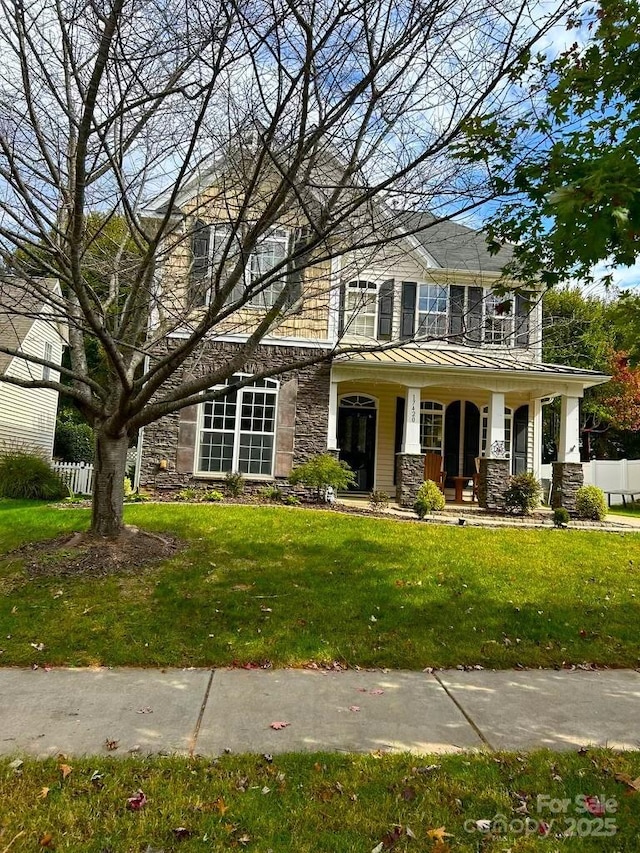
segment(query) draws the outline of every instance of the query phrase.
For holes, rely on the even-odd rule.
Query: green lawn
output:
[[[625,506],[621,504],[617,504],[609,508],[609,514],[618,515],[640,517],[640,503],[634,502],[635,503],[630,503]]]
[[[375,850],[493,853],[540,851],[636,853],[640,834],[640,794],[624,782],[640,776],[640,754],[592,750],[583,755],[540,753],[417,757],[325,754],[275,756],[271,764],[257,756],[224,756],[218,760],[165,758],[135,759],[28,760],[15,772],[8,759],[0,760],[0,850],[15,853],[45,849],[78,853],[143,853],[246,850],[262,853],[370,853]],[[607,812],[599,818],[583,811],[584,797],[599,797]],[[146,795],[147,802],[138,812],[127,809],[127,799],[140,790]],[[505,820],[491,833],[479,832],[476,821],[490,821],[500,814]],[[570,801],[552,807],[567,809],[555,813],[538,796]],[[73,768],[63,780],[60,763]],[[439,845],[437,830],[449,833]],[[574,837],[563,835],[573,828]]]
[[[636,666],[640,658],[640,535],[567,530],[479,529],[412,523],[293,508],[163,504],[128,506],[127,521],[156,532],[168,531],[189,541],[189,547],[164,564],[106,578],[28,578],[17,560],[0,558],[0,664],[219,665],[268,661],[277,666],[338,660],[351,665],[421,669],[427,666],[478,664],[488,667],[547,666],[586,662],[616,666]],[[87,527],[88,511],[6,502],[0,504],[0,548],[5,552],[25,542]],[[40,652],[30,644],[45,644]]]

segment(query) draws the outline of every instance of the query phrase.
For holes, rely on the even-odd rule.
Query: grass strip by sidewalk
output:
[[[640,535],[561,530],[486,529],[429,525],[293,508],[162,504],[127,507],[126,521],[157,533],[167,532],[188,542],[188,547],[168,561],[107,577],[28,577],[16,558],[0,558],[0,665],[84,665],[203,666],[270,662],[275,667],[338,660],[350,665],[416,669],[480,664],[490,668],[553,666],[591,662],[601,665],[635,667],[640,659]],[[0,502],[0,550],[6,552],[20,544],[87,527],[88,511]]]
[[[0,760],[0,850],[17,853],[42,849],[91,853],[134,851],[226,851],[232,849],[284,853],[344,853],[375,850],[502,853],[506,851],[595,851],[599,853],[636,851],[640,834],[640,794],[628,784],[640,775],[640,754],[590,750],[585,753],[540,753],[442,756],[301,754],[276,755],[271,761],[255,756],[224,756],[219,759],[139,758],[31,759],[15,770],[8,759]],[[596,797],[606,811],[599,817],[586,810],[584,797]],[[131,810],[126,801],[142,790],[147,802],[139,810]],[[500,815],[492,832],[483,831],[477,821],[491,821]],[[590,808],[599,811],[593,799]]]

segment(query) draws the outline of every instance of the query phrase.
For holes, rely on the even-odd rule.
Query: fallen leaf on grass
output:
[[[50,832],[45,832],[39,840],[39,845],[42,847],[53,847],[53,836]]]
[[[44,643],[41,642],[37,643],[33,643],[33,642],[29,645],[33,648],[38,651],[43,651],[45,647]]]
[[[72,766],[62,763],[58,765],[61,772],[63,780],[67,778],[73,770]]]
[[[114,739],[106,738],[105,741],[105,748],[109,751],[113,751],[118,749],[119,745],[119,741]]]
[[[280,730],[290,726],[290,723],[286,721],[275,721],[270,724],[270,728],[276,730]]]
[[[15,771],[19,770],[22,766],[24,762],[20,759],[15,759],[9,763],[9,767]]]
[[[636,792],[640,791],[640,777],[636,778],[635,780],[630,777],[629,774],[623,773],[616,773],[614,777],[616,781],[620,782]]]
[[[598,796],[584,796],[584,804],[587,810],[592,816],[599,817],[604,817],[606,814],[605,804],[601,802]]]
[[[172,829],[173,836],[178,840],[184,840],[192,837],[195,833],[191,830],[183,826]]]
[[[417,796],[415,788],[411,787],[405,787],[401,792],[400,796],[404,800],[408,802],[413,801]]]
[[[427,837],[431,838],[439,842],[444,842],[445,837],[452,837],[452,834],[445,831],[445,826],[438,827],[440,828],[432,829],[427,831]]]
[[[41,799],[45,799],[48,795],[50,788],[48,787],[43,787],[41,790],[40,794],[38,794],[38,798]]]
[[[146,805],[147,801],[146,796],[142,790],[138,790],[135,795],[127,799],[127,807],[129,810],[136,811],[140,810]]]

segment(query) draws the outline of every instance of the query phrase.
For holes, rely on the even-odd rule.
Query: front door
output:
[[[513,423],[513,436],[512,440],[513,452],[513,473],[517,475],[526,472],[527,468],[528,444],[529,412],[528,406],[525,405],[518,408],[514,414]]]
[[[375,461],[376,417],[375,401],[354,394],[354,398],[344,398],[339,407],[338,426],[338,436],[339,458],[347,463],[355,473],[356,481],[353,490],[370,492],[374,487]]]

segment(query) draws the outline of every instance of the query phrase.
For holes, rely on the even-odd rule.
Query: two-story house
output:
[[[140,483],[144,486],[175,486],[195,482],[212,485],[231,471],[241,472],[249,482],[262,484],[287,477],[293,466],[320,452],[335,452],[355,470],[358,491],[381,490],[395,496],[401,504],[411,504],[424,475],[425,454],[440,454],[448,487],[458,478],[471,478],[479,467],[480,505],[499,508],[509,475],[528,470],[540,475],[542,404],[559,394],[562,398],[562,433],[554,476],[556,489],[569,509],[583,476],[579,458],[579,400],[586,388],[607,380],[603,374],[541,363],[541,306],[535,287],[506,299],[493,291],[507,252],[494,257],[487,252],[484,235],[453,221],[432,225],[427,214],[407,213],[396,215],[397,239],[382,249],[347,253],[305,268],[294,283],[283,277],[223,324],[187,370],[195,373],[229,358],[285,286],[291,288],[290,310],[239,372],[250,376],[269,366],[284,368],[276,376],[258,381],[225,398],[187,409],[144,428]],[[212,300],[216,284],[210,273],[229,233],[220,209],[190,223],[191,239],[181,241],[162,275],[177,282],[165,289],[176,294],[188,268],[187,297],[196,309]],[[270,231],[245,262],[247,280],[286,258],[294,228],[286,223]],[[319,364],[304,364],[320,351],[331,357]],[[336,350],[348,346],[359,350],[336,355]]]

